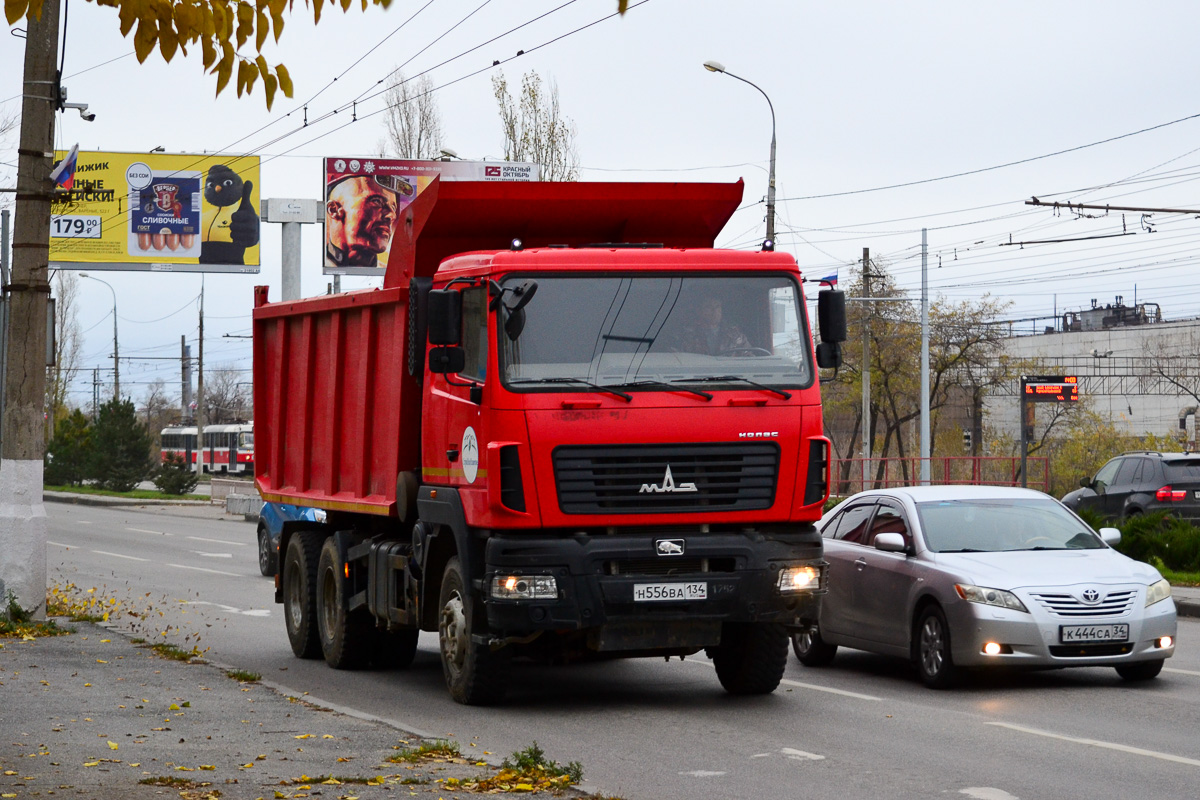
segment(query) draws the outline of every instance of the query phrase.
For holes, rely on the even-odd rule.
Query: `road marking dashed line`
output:
[[[103,555],[142,562],[146,562],[150,559],[104,551],[92,550],[93,553]]]
[[[205,572],[220,575],[234,577],[243,577],[241,574],[235,573],[186,565],[172,564],[167,564],[167,566],[188,570],[192,570]]]
[[[1116,743],[1093,739],[1070,736],[1003,722],[989,722],[988,725],[1005,728],[1019,732],[1081,744],[1164,760],[1191,766],[1200,767],[1200,760],[1175,755]]]

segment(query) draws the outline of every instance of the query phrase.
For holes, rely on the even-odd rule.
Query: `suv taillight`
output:
[[[1156,500],[1163,502],[1174,502],[1186,500],[1187,491],[1183,490],[1175,490],[1169,485],[1160,488],[1156,493]]]

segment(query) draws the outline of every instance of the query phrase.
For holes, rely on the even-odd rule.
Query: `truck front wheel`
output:
[[[773,692],[782,679],[787,662],[788,638],[786,630],[781,624],[767,623],[724,623],[722,630],[721,644],[709,650],[719,681],[728,693],[739,695],[767,694]]]
[[[486,628],[476,620],[473,601],[465,588],[466,584],[458,558],[454,556],[447,564],[444,572],[439,601],[439,644],[444,675],[450,694],[455,701],[468,705],[485,705],[497,702],[504,696],[508,654],[503,651],[493,652],[487,644],[475,641],[475,635],[483,633]]]
[[[292,536],[288,544],[282,567],[282,582],[285,622],[290,643],[296,657],[309,659],[319,657],[322,652],[317,630],[316,613],[316,581],[322,538],[319,534],[309,531],[301,531]]]
[[[328,664],[336,669],[353,669],[364,665],[370,654],[370,645],[375,637],[372,618],[363,610],[348,612],[340,557],[335,541],[330,538],[325,541],[320,553],[317,581],[317,615],[321,649]]]

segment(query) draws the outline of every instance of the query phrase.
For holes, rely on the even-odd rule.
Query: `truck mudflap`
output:
[[[708,646],[718,643],[722,623],[761,622],[798,627],[802,620],[815,619],[825,587],[826,565],[818,532],[802,528],[797,533],[775,537],[756,532],[551,537],[494,534],[487,539],[482,590],[491,635],[510,639],[540,632],[585,632],[591,650],[606,651]],[[781,578],[806,569],[815,577],[806,587],[781,589]]]

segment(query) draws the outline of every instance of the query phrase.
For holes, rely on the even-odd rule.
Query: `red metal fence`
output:
[[[846,496],[868,488],[885,488],[919,484],[921,458],[917,457],[902,458],[852,459],[834,459],[831,466],[831,495]],[[936,485],[976,485],[1021,486],[1020,457],[980,457],[930,457],[930,482]],[[1050,484],[1049,460],[1045,457],[1030,457],[1025,460],[1028,476],[1026,486],[1047,492]]]

